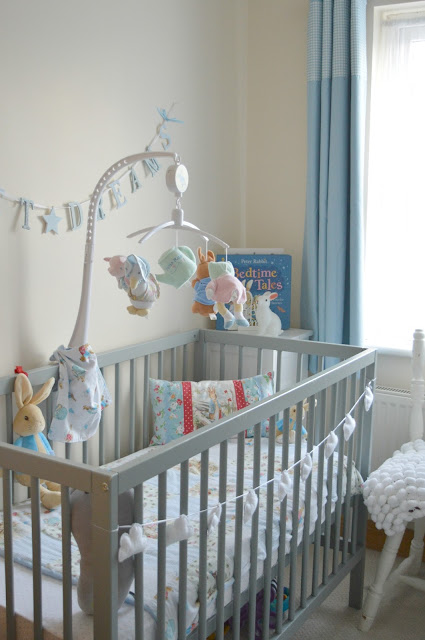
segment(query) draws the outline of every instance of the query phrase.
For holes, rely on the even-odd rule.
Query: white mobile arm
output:
[[[92,275],[93,269],[95,236],[98,206],[101,197],[105,189],[116,173],[123,170],[126,166],[132,165],[139,161],[146,160],[152,158],[169,158],[173,159],[175,164],[179,164],[180,160],[178,154],[167,152],[159,152],[149,151],[128,156],[115,163],[104,172],[97,184],[90,200],[88,214],[83,276],[82,288],[79,309],[76,322],[72,336],[69,343],[70,347],[80,346],[88,342],[88,329],[89,321],[92,284]]]

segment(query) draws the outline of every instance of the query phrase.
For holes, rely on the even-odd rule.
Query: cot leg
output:
[[[359,626],[360,631],[368,631],[372,625],[380,604],[383,594],[385,581],[387,580],[394,563],[404,532],[404,531],[391,536],[388,536],[379,559],[374,583],[370,587],[363,607],[361,620]]]
[[[365,569],[365,554],[362,559],[350,573],[349,603],[350,607],[360,610],[362,608],[363,600],[364,571]]]

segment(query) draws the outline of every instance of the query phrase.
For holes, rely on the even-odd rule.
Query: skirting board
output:
[[[378,530],[372,520],[368,520],[367,527],[366,547],[373,550],[382,551],[386,538],[386,536],[383,530]],[[404,557],[408,557],[410,548],[410,544],[413,537],[413,529],[408,528],[405,532],[401,543],[397,555]],[[425,563],[425,547],[424,549],[422,560]]]

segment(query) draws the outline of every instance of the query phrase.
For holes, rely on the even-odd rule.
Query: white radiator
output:
[[[410,396],[410,392],[407,390],[376,386],[373,413],[373,436],[371,470],[373,470],[380,466],[387,458],[391,457],[394,451],[400,448],[402,444],[409,441],[409,419],[411,403]]]

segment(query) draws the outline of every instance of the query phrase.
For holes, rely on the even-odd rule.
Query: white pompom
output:
[[[243,519],[245,524],[251,520],[254,513],[257,507],[258,503],[258,497],[254,490],[250,489],[247,497],[245,502],[244,509]]]
[[[353,417],[349,414],[347,414],[345,418],[343,429],[344,433],[344,437],[347,442],[356,427],[356,423]]]
[[[214,532],[218,525],[220,521],[222,511],[222,507],[220,503],[219,503],[208,513],[207,536]]]
[[[336,435],[334,431],[331,431],[327,438],[325,446],[325,458],[327,459],[331,456],[335,449],[338,444],[339,440],[338,436]]]
[[[371,387],[368,385],[365,390],[364,397],[364,406],[367,413],[370,409],[372,405],[374,398],[374,396]]]

